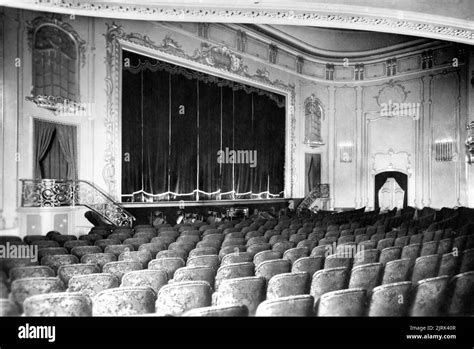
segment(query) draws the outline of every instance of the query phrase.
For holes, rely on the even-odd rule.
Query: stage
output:
[[[185,213],[195,213],[207,217],[209,211],[224,212],[231,207],[238,208],[248,208],[251,215],[254,209],[261,211],[265,211],[278,213],[281,208],[287,208],[290,198],[277,198],[279,199],[233,200],[180,201],[168,201],[148,203],[141,202],[133,203],[122,203],[121,205],[128,211],[135,216],[136,220],[135,224],[150,224],[150,220],[151,214],[155,211],[161,211],[166,217],[169,224],[174,224],[176,220],[178,210],[184,210]],[[296,203],[302,199],[294,199]]]

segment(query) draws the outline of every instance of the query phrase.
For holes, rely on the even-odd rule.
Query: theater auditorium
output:
[[[213,0],[190,1],[18,0],[0,8],[0,316],[30,316],[263,317],[276,316],[319,317],[361,317],[474,316],[474,4],[469,0],[458,0],[455,6],[443,1],[306,0],[274,2],[239,0],[227,4]]]

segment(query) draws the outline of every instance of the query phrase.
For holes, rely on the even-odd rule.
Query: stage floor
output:
[[[154,202],[148,203],[140,202],[132,203],[126,202],[121,204],[125,209],[132,208],[174,207],[178,207],[182,206],[186,207],[221,206],[252,206],[256,205],[279,204],[285,204],[292,199],[279,198],[277,199],[259,199],[251,200],[247,199],[243,200],[214,200],[192,201],[172,201]]]

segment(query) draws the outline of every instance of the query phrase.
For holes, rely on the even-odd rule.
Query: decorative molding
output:
[[[212,68],[225,73],[227,78],[234,76],[257,85],[279,90],[287,95],[287,113],[290,123],[290,157],[289,164],[285,162],[285,174],[290,166],[289,174],[290,178],[285,177],[285,194],[293,197],[295,190],[296,182],[295,159],[296,147],[295,84],[287,84],[281,80],[271,80],[269,71],[265,68],[257,69],[254,74],[250,74],[247,67],[244,63],[242,56],[238,55],[226,46],[216,46],[204,43],[190,55],[186,54],[181,45],[168,35],[164,38],[161,44],[157,44],[146,35],[138,33],[126,33],[121,25],[106,23],[107,31],[104,35],[106,39],[106,77],[107,113],[105,117],[106,148],[105,152],[103,172],[102,174],[110,195],[119,197],[119,191],[116,184],[120,181],[116,160],[122,158],[118,151],[120,142],[119,126],[120,122],[120,95],[121,43],[130,44],[150,49],[158,53],[167,54],[194,64],[198,64]]]
[[[63,97],[57,96],[48,96],[38,95],[36,96],[29,96],[25,97],[26,100],[35,103],[39,107],[47,109],[52,111],[56,114],[61,114],[74,115],[79,114],[86,111],[84,105],[78,102],[71,101]]]
[[[411,157],[412,155],[405,151],[397,152],[390,148],[386,153],[374,153],[372,156],[372,167],[371,171],[372,177],[379,173],[387,171],[398,171],[407,174],[410,178],[412,174],[411,161]]]
[[[269,62],[272,64],[276,64],[277,62],[278,48],[276,44],[270,44],[268,49],[269,51]]]
[[[409,93],[401,83],[390,80],[387,84],[383,85],[383,86],[379,91],[377,96],[374,96],[379,106],[382,106],[383,103],[387,103],[391,100],[393,102],[399,103],[403,103],[406,99]]]
[[[245,51],[246,53],[247,45],[247,35],[245,31],[239,29],[238,31],[237,29],[237,40],[236,38],[237,44],[237,50],[244,53]]]
[[[42,27],[49,25],[55,27],[64,31],[74,40],[77,45],[81,66],[84,67],[86,59],[85,58],[86,47],[86,43],[79,35],[70,24],[62,21],[62,16],[59,14],[54,14],[54,13],[49,16],[45,16],[37,17],[33,20],[27,22],[27,36],[28,46],[31,51],[33,48],[33,42],[35,33]]]
[[[411,14],[411,18],[401,18],[397,11],[393,11],[387,8],[380,11],[378,15],[370,15],[365,7],[357,8],[347,8],[344,12],[338,11],[336,5],[310,9],[306,8],[295,9],[295,5],[290,9],[275,9],[250,6],[246,8],[227,8],[223,6],[217,7],[208,4],[197,7],[193,7],[184,4],[180,6],[159,4],[113,3],[107,1],[97,2],[64,0],[60,1],[38,0],[31,0],[22,5],[27,8],[34,6],[38,11],[42,8],[51,12],[61,12],[70,13],[74,11],[77,15],[109,17],[119,16],[144,20],[187,21],[200,22],[204,21],[246,23],[250,22],[284,24],[291,25],[306,25],[326,27],[337,27],[349,29],[368,30],[397,33],[408,35],[430,37],[445,40],[463,42],[469,44],[474,44],[474,33],[468,24],[460,24],[453,19],[434,15],[431,22],[426,22],[427,14]],[[445,24],[449,22],[458,24]]]
[[[322,127],[322,120],[324,120],[324,112],[321,101],[317,98],[316,98],[315,94],[312,94],[304,100],[305,124],[304,123],[305,131],[305,135],[304,144],[308,145],[311,147],[318,147],[324,145],[321,135]]]

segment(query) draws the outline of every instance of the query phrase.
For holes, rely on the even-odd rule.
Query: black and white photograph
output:
[[[470,0],[237,0],[230,2],[207,0],[0,0],[0,296],[1,348],[56,344],[66,348],[82,325],[99,333],[142,327],[166,331],[179,326],[208,326],[209,338],[221,331],[215,326],[272,328],[319,328],[322,339],[367,329],[394,343],[418,347],[435,343],[444,347],[474,347],[474,2]],[[369,337],[353,339],[363,344]]]

